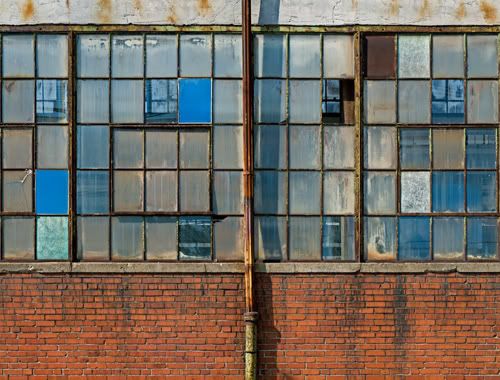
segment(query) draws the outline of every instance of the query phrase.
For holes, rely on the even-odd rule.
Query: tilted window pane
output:
[[[30,34],[4,34],[3,37],[2,64],[4,77],[33,77],[35,72],[34,63],[34,35]]]
[[[69,195],[68,194],[69,187],[68,186],[68,170],[37,170],[35,175],[36,183],[36,212],[39,214],[68,214]]]
[[[396,122],[396,92],[395,81],[366,81],[364,88],[364,106],[365,122],[371,124],[383,123],[388,124]]]
[[[430,212],[430,172],[401,172],[401,211],[405,213]]]
[[[323,195],[323,206],[325,214],[345,214],[354,213],[355,195],[355,183],[354,172],[324,172]]]
[[[42,260],[68,260],[68,251],[69,247],[68,240],[68,217],[37,217],[37,232],[36,237],[37,245],[36,249],[37,253],[37,259]]]
[[[109,121],[109,82],[106,80],[79,80],[77,83],[77,121],[83,123],[105,123]]]
[[[68,77],[68,37],[65,35],[37,35],[37,48],[36,52],[37,56],[37,75],[44,77]]]
[[[432,212],[464,212],[464,174],[461,172],[445,172],[433,172],[432,177]]]
[[[181,79],[179,82],[179,123],[211,123],[212,119],[212,84],[210,79]]]
[[[433,55],[432,60],[433,64],[432,69],[433,78],[460,78],[464,76],[464,35],[433,35],[432,50]]]
[[[432,80],[432,123],[449,124],[457,124],[464,123],[464,117],[465,113],[464,106],[464,80]]]
[[[467,44],[468,74],[469,78],[498,77],[498,34],[492,34],[490,35],[467,35]]]
[[[113,179],[113,199],[114,211],[119,212],[136,212],[143,211],[144,205],[143,206],[144,196],[144,175],[142,171],[115,171]]]
[[[307,81],[291,80],[289,83],[289,121],[295,123],[319,123],[321,120],[321,81]]]
[[[146,77],[177,77],[177,35],[146,35]]]
[[[144,73],[144,45],[143,36],[139,35],[114,35],[112,38],[112,75],[114,78],[125,77],[142,77]]]
[[[179,220],[179,258],[182,260],[210,260],[211,256],[211,218],[207,217],[181,217]]]
[[[496,129],[466,129],[466,147],[467,169],[494,169],[496,166]]]
[[[467,218],[467,258],[474,260],[483,259],[490,260],[498,257],[498,224],[497,219],[492,217],[486,218]]]
[[[180,211],[201,212],[208,212],[210,207],[209,200],[209,175],[208,171],[181,171],[180,176]]]
[[[498,123],[498,81],[480,80],[470,80],[468,83],[467,108],[467,119],[468,123]]]
[[[291,169],[319,169],[321,164],[320,160],[321,148],[320,144],[321,142],[321,130],[319,126],[301,126],[289,125],[289,147],[290,151],[289,156],[290,163],[289,164]]]
[[[406,80],[398,82],[398,91],[399,101],[398,108],[399,122],[409,124],[425,124],[430,123],[431,117],[430,107],[431,103],[430,98],[430,85],[429,81]]]
[[[397,163],[397,132],[396,128],[390,127],[368,127],[364,129],[365,142],[364,163],[366,169],[396,169]]]
[[[280,34],[257,34],[254,38],[254,51],[255,77],[286,77],[287,65],[286,59],[287,55],[286,42],[286,35]]]
[[[255,152],[254,163],[256,168],[265,169],[282,169],[286,167],[287,163],[287,134],[288,130],[286,126],[260,125],[256,125],[254,128],[254,148]]]
[[[104,34],[92,35],[81,34],[77,36],[77,72],[79,77],[109,77],[110,47],[109,35]]]
[[[78,247],[77,251],[78,259],[91,261],[94,260],[109,260],[109,234],[110,230],[108,217],[78,217],[77,221],[78,241]]]
[[[109,212],[109,173],[106,171],[77,171],[77,213],[82,214],[105,213]]]
[[[145,97],[145,121],[148,123],[172,123],[177,121],[178,98],[177,89],[177,80],[146,80]]]
[[[33,211],[32,186],[33,177],[31,169],[24,171],[3,171],[3,211],[10,212],[29,212]]]
[[[173,130],[146,130],[146,168],[177,168],[177,131]]]
[[[2,241],[3,247],[3,258],[6,260],[34,260],[35,256],[34,251],[34,232],[35,225],[34,218],[30,217],[2,217],[2,223],[3,237]]]
[[[219,169],[237,169],[243,167],[242,140],[243,140],[242,133],[242,126],[225,126],[214,126],[213,131],[213,167]]]
[[[209,132],[204,130],[184,130],[180,132],[180,168],[208,168],[210,163],[209,160],[209,145],[210,147],[209,138]]]
[[[334,34],[325,34],[323,38],[323,75],[327,78],[354,78],[354,43],[352,35]]]
[[[289,37],[289,77],[312,78],[320,78],[320,73],[321,48],[320,39],[320,35],[313,35],[291,34]]]
[[[399,238],[398,245],[399,251],[398,260],[430,260],[430,217],[401,217],[399,220],[399,230],[398,228]]]
[[[67,84],[67,80],[37,80],[36,85],[36,121],[39,123],[64,123],[68,121],[68,113]]]
[[[256,249],[255,256],[258,260],[269,261],[278,261],[287,258],[287,226],[285,217],[263,216],[255,217],[255,247]]]
[[[323,164],[325,169],[353,169],[355,164],[355,156],[354,152],[355,140],[355,132],[354,128],[348,127],[324,127],[324,139]]]
[[[214,122],[223,123],[242,123],[242,82],[239,80],[214,80]]]
[[[144,84],[142,80],[113,80],[112,83],[111,95],[112,113],[112,122],[117,123],[142,123],[144,118]]]
[[[114,130],[113,143],[113,164],[115,168],[142,168],[144,165],[144,142],[143,131],[135,130],[118,129]]]
[[[380,172],[369,172],[365,174],[364,185],[364,192],[365,198],[364,207],[365,213],[372,214],[391,214],[396,212],[396,182],[394,173]]]
[[[447,130],[433,130],[433,145],[432,149],[433,155],[433,169],[463,169],[465,161],[464,130],[460,129],[454,130],[449,129]]]
[[[211,75],[212,57],[212,36],[207,34],[201,34],[197,35],[193,34],[185,34],[180,36],[180,75],[184,77],[207,77]]]
[[[240,35],[236,34],[216,34],[214,37],[214,76],[219,77],[241,77],[242,73],[242,39]]]
[[[434,259],[439,260],[459,260],[464,258],[464,218],[453,218],[433,218],[432,224],[433,230],[433,251]]]
[[[3,83],[2,110],[3,123],[32,123],[34,120],[34,94],[35,88],[34,81],[28,80],[4,80]]]
[[[426,78],[430,77],[430,35],[399,35],[398,40],[398,74],[400,78]]]
[[[429,138],[429,129],[400,129],[400,165],[402,169],[428,169],[430,165]]]
[[[177,211],[177,171],[148,171],[146,174],[146,211]]]
[[[142,217],[112,217],[112,258],[115,260],[142,260],[144,252],[144,221]]]
[[[496,189],[497,185],[496,178],[496,172],[467,172],[467,212],[493,212],[497,210],[496,201],[496,196],[497,192]]]
[[[319,214],[320,210],[321,174],[318,172],[294,172],[289,172],[289,210],[290,214]]]
[[[321,229],[319,217],[289,217],[289,256],[290,260],[307,261],[319,261],[321,257],[320,241],[321,241],[320,233]]]
[[[105,126],[77,126],[77,168],[98,169],[104,169],[109,167],[109,127]]]
[[[255,171],[255,181],[254,186],[255,196],[254,200],[255,212],[259,213],[282,214],[286,212],[287,186],[287,173],[274,171]]]
[[[377,261],[396,260],[396,218],[390,217],[364,217],[364,237],[365,259],[371,261]]]
[[[366,73],[368,78],[394,78],[395,76],[396,61],[395,52],[395,35],[391,34],[386,35],[367,35],[365,40],[366,44]]]
[[[256,80],[254,90],[254,116],[256,122],[267,123],[282,123],[286,121],[286,82],[283,80],[278,80],[270,79],[268,80]]]
[[[177,260],[177,218],[173,217],[150,217],[146,219],[146,256],[147,260]]]
[[[212,199],[213,203],[213,211],[218,214],[243,214],[242,183],[242,177],[241,172],[223,172],[217,171],[213,173],[213,195]]]
[[[214,255],[217,261],[224,261],[243,260],[243,218],[237,217],[227,217],[219,221],[214,221]]]
[[[18,168],[20,169],[31,168],[32,164],[32,137],[33,131],[30,129],[9,129],[3,129],[3,145],[2,149],[3,159],[3,168]]]
[[[355,260],[355,249],[354,245],[355,241],[355,228],[354,217],[323,217],[323,231],[322,256],[323,260]]]
[[[64,169],[68,167],[68,128],[65,126],[37,126],[37,168]]]

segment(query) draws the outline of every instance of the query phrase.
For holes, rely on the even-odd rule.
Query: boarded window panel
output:
[[[282,214],[286,212],[287,178],[287,174],[284,172],[270,171],[256,171],[254,188],[255,194],[254,202],[255,206],[255,211],[259,213]]]
[[[113,179],[113,197],[114,211],[121,212],[134,212],[143,211],[144,189],[144,176],[142,171],[115,171]]]
[[[433,251],[434,259],[439,260],[459,260],[464,258],[464,218],[449,218],[433,218],[432,224],[433,232]]]
[[[177,80],[156,80],[152,79],[145,82],[145,119],[147,123],[172,123],[177,121],[178,115],[178,89]]]
[[[211,218],[207,217],[181,217],[179,220],[179,258],[182,260],[211,260]]]
[[[77,164],[78,168],[95,169],[104,169],[109,167],[109,127],[105,126],[77,126]]]
[[[109,121],[109,82],[106,80],[79,80],[77,83],[77,121],[83,123],[105,123]]]
[[[291,34],[289,37],[289,77],[312,78],[320,78],[320,56],[321,48],[319,35],[313,35]]]
[[[3,237],[2,241],[3,247],[3,258],[6,260],[34,260],[34,231],[35,225],[34,218],[28,217],[3,217],[2,221]]]
[[[433,172],[432,177],[432,212],[464,212],[464,174],[460,172]]]
[[[2,151],[3,157],[3,168],[16,168],[23,169],[32,167],[32,129],[3,129],[3,147]]]
[[[35,88],[34,81],[28,80],[4,80],[3,83],[2,112],[4,123],[32,123],[34,120],[34,94]]]
[[[468,74],[469,78],[475,78],[498,77],[498,34],[492,34],[490,35],[467,35],[467,44]]]
[[[108,217],[78,217],[77,227],[78,233],[78,245],[77,254],[79,260],[93,261],[108,260],[109,258],[109,232],[110,230]]]
[[[400,129],[400,165],[402,169],[428,169],[430,166],[429,135],[429,129]]]
[[[213,195],[212,199],[213,203],[213,211],[218,214],[239,214],[243,213],[242,192],[242,177],[241,172],[222,172],[218,171],[213,173]]]
[[[123,77],[142,77],[144,72],[144,43],[143,36],[139,35],[114,35],[112,38],[112,76],[116,78]]]
[[[399,237],[398,245],[399,251],[398,260],[416,260],[418,261],[430,259],[430,217],[401,217],[399,220],[399,227],[398,231]]]
[[[354,128],[346,127],[324,127],[324,139],[323,162],[324,168],[329,169],[350,169],[354,168],[355,162],[354,148],[355,144],[355,132]]]
[[[398,106],[399,118],[399,123],[414,124],[428,124],[431,120],[431,115],[430,86],[430,82],[428,81],[405,80],[398,83],[398,90],[399,102]]]
[[[466,147],[467,169],[494,169],[496,166],[496,129],[467,129],[466,134]]]
[[[287,236],[286,217],[263,216],[255,217],[255,233],[256,249],[255,256],[258,260],[265,261],[279,261],[287,258]]]
[[[286,82],[283,80],[278,80],[270,79],[268,80],[256,80],[254,90],[254,113],[255,121],[261,123],[282,123],[286,121]]]
[[[3,73],[4,77],[33,77],[35,72],[34,63],[34,36],[31,34],[5,34],[3,37],[3,44],[2,59]]]
[[[204,130],[184,130],[180,132],[180,168],[208,168],[209,164],[209,132]]]
[[[491,260],[498,257],[498,223],[496,218],[480,218],[467,218],[467,258],[471,260]]]
[[[355,195],[355,180],[353,172],[324,172],[323,202],[324,212],[326,214],[347,214],[354,213]]]
[[[211,75],[212,57],[212,36],[207,34],[185,34],[180,36],[180,74],[184,77],[207,77]]]
[[[142,260],[144,252],[144,221],[142,217],[112,217],[112,259],[117,260]]]
[[[177,131],[163,130],[146,130],[146,168],[177,168]]]
[[[68,214],[69,197],[68,192],[69,187],[68,185],[69,179],[68,170],[37,170],[35,175],[36,183],[36,212],[39,214],[53,215],[60,214]]]
[[[242,139],[243,141],[242,132],[242,126],[232,126],[222,125],[220,126],[214,126],[213,131],[213,136],[214,140],[213,147],[213,166],[217,169],[238,169],[243,167]]]
[[[467,212],[493,212],[497,210],[496,203],[496,173],[492,171],[493,172],[467,172]]]
[[[109,77],[109,58],[110,50],[109,35],[104,34],[92,35],[81,34],[77,36],[77,73],[79,77]]]
[[[179,123],[211,123],[212,119],[212,84],[210,79],[181,79],[179,82]]]
[[[254,128],[254,143],[255,155],[254,160],[256,168],[265,169],[282,169],[286,167],[287,163],[287,129],[285,126],[265,125],[256,125]]]
[[[289,121],[295,123],[319,123],[321,120],[321,81],[305,81],[293,80],[289,82]]]
[[[366,123],[373,124],[390,124],[396,122],[396,96],[395,81],[366,81],[364,89],[364,111]]]
[[[148,217],[146,220],[146,256],[147,260],[177,260],[177,218],[173,217]]]
[[[242,123],[242,82],[239,80],[214,80],[214,121],[217,123]]]
[[[364,219],[364,236],[365,260],[372,261],[392,261],[396,259],[396,218],[390,217],[368,217]]]
[[[364,166],[368,169],[396,169],[397,165],[397,132],[396,128],[390,127],[369,127],[364,129],[365,141]]]
[[[465,158],[464,131],[463,129],[458,129],[456,130],[433,130],[433,145],[432,149],[433,155],[433,169],[464,169]]]
[[[324,217],[323,219],[322,260],[355,260],[355,250],[354,246],[355,240],[355,230],[354,217]]]
[[[144,164],[144,144],[143,131],[133,130],[118,129],[114,130],[113,143],[113,158],[114,156],[113,164],[115,168],[142,168]]]
[[[67,80],[37,80],[36,85],[36,121],[39,123],[65,123],[68,119],[68,113],[67,84]]]
[[[217,261],[243,261],[243,244],[242,246],[243,238],[243,219],[239,217],[227,217],[220,221],[215,221],[214,228],[214,254]]]
[[[68,217],[37,217],[36,249],[37,253],[37,260],[68,260]]]
[[[205,212],[209,211],[209,176],[207,171],[181,171],[180,176],[180,211],[201,212]]]
[[[498,81],[480,80],[472,80],[468,82],[467,111],[467,119],[468,123],[498,123]]]
[[[395,35],[368,35],[366,38],[366,73],[368,78],[394,78],[395,76],[396,59],[395,54]]]
[[[242,77],[242,40],[240,35],[234,34],[216,34],[214,37],[214,75],[217,77]]]
[[[405,213],[430,212],[430,172],[401,172],[401,211]]]
[[[430,35],[399,35],[398,40],[398,74],[400,78],[430,78]]]
[[[37,75],[45,77],[67,77],[68,75],[67,65],[68,51],[68,39],[66,35],[44,35],[42,34],[37,36]]]
[[[396,197],[395,193],[396,189],[395,174],[388,172],[369,172],[365,174],[364,185],[364,191],[365,197],[364,208],[366,213],[371,214],[391,214],[396,212]]]
[[[293,125],[289,126],[290,162],[290,168],[295,169],[320,169],[320,155],[321,151],[320,147],[321,131],[320,126],[298,126]]]
[[[177,35],[146,35],[146,77],[177,77]]]
[[[79,214],[88,213],[107,213],[109,210],[109,173],[102,171],[77,171],[77,211]]]
[[[144,83],[140,80],[113,80],[112,83],[111,99],[112,105],[112,122],[117,123],[142,123],[144,118]]]
[[[31,212],[33,208],[32,191],[32,186],[33,176],[31,170],[25,171],[3,171],[3,210],[7,212]]]
[[[354,43],[352,35],[334,34],[325,34],[323,38],[323,75],[327,78],[354,78]]]
[[[320,240],[321,242],[320,233],[321,229],[319,217],[289,217],[289,256],[290,260],[303,261],[319,261],[321,257]]]
[[[68,167],[68,128],[65,126],[37,126],[37,164],[38,168],[64,169]]]
[[[256,77],[285,77],[287,70],[286,59],[287,55],[286,46],[286,35],[280,34],[257,34],[254,39],[254,52],[255,56],[254,60],[255,64],[255,73]]]
[[[177,211],[177,171],[148,171],[146,174],[146,211]]]
[[[434,78],[460,78],[464,76],[464,39],[463,35],[433,35],[432,48],[433,53],[432,62],[432,72]]]

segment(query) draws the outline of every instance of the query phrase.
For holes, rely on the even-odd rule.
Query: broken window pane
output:
[[[366,214],[391,214],[396,212],[396,194],[395,196],[396,187],[395,174],[390,172],[369,172],[365,174],[364,185],[364,192],[365,196],[364,209]]]
[[[3,210],[7,212],[31,212],[33,208],[32,193],[32,179],[33,177],[31,169],[24,171],[3,171]]]
[[[394,81],[365,81],[364,92],[364,106],[365,122],[369,124],[376,124],[381,123],[390,124],[396,122],[396,87]]]
[[[396,59],[395,54],[395,36],[390,34],[388,35],[366,35],[366,75],[370,78],[394,78],[395,76]]]
[[[181,217],[179,220],[179,257],[183,260],[210,260],[211,256],[211,217]]]
[[[467,211],[472,212],[492,212],[496,211],[496,173],[492,171],[493,172],[467,172]]]
[[[177,218],[173,217],[148,217],[146,220],[146,256],[147,260],[177,260]]]
[[[498,228],[497,223],[497,219],[492,217],[474,218],[467,218],[467,259],[495,259],[497,256]]]
[[[209,178],[208,171],[181,171],[180,176],[180,211],[203,212],[209,211]]]
[[[145,107],[145,121],[148,123],[172,123],[177,121],[177,108],[178,104],[177,85],[177,80],[173,79],[174,80],[146,80]]]
[[[144,222],[142,217],[128,217],[121,216],[123,217],[112,217],[112,258],[115,260],[142,260],[144,251]]]
[[[430,217],[401,217],[399,220],[399,227],[398,231],[399,235],[399,239],[398,243],[399,253],[398,260],[430,260]]]
[[[284,123],[286,120],[286,82],[283,80],[277,80],[272,79],[268,80],[255,80],[254,97],[254,113],[255,121],[261,123]]]
[[[112,35],[112,75],[114,78],[125,77],[142,77],[144,72],[144,65],[143,36],[139,35]]]
[[[398,108],[399,122],[409,124],[429,124],[431,119],[430,108],[430,84],[428,81],[406,80],[404,81],[399,81],[398,86],[399,106]]]
[[[323,217],[323,228],[322,259],[325,260],[355,260],[355,250],[354,246],[355,240],[355,228],[354,217]]]
[[[3,80],[3,95],[2,97],[3,123],[32,123],[34,120],[34,94],[35,88],[34,81],[28,80]]]
[[[299,78],[320,78],[320,58],[321,46],[320,35],[289,34],[289,76]]]
[[[213,173],[213,196],[212,200],[213,204],[213,211],[218,214],[239,214],[243,213],[242,192],[242,179],[241,172],[223,172],[217,171]]]
[[[467,167],[469,169],[494,169],[496,166],[496,129],[466,129],[466,139],[467,143],[466,147]]]
[[[79,260],[96,261],[109,259],[109,217],[77,217],[78,243],[77,254]]]
[[[37,168],[64,169],[68,167],[68,128],[65,126],[37,126]]]
[[[289,172],[289,184],[290,188],[289,203],[289,212],[292,214],[320,214],[320,202],[321,174],[318,172],[294,172]]]
[[[37,36],[37,75],[44,77],[67,77],[68,73],[67,67],[68,49],[68,39],[66,35],[57,35],[41,34]]]
[[[432,43],[433,56],[432,59],[433,64],[432,69],[433,78],[460,78],[464,76],[464,35],[434,35]]]
[[[481,35],[467,35],[467,42],[468,74],[469,78],[473,78],[498,77],[498,34],[485,35]]]
[[[117,123],[142,123],[144,118],[144,95],[143,80],[113,80],[112,83],[111,95],[112,111],[112,122]]]
[[[2,217],[2,223],[3,237],[2,241],[3,245],[3,258],[6,260],[35,260],[34,247],[34,229],[35,227],[34,218],[28,217]]]
[[[454,172],[450,171],[436,172],[436,171],[432,173],[432,212],[464,212],[464,174],[461,172]]]
[[[355,195],[355,181],[354,172],[325,172],[324,175],[323,198],[323,206],[325,214],[347,214],[354,213]]]
[[[146,174],[146,211],[177,211],[177,171],[148,171]]]
[[[430,165],[429,140],[429,129],[400,129],[400,165],[402,169],[428,169]]]
[[[179,123],[211,123],[212,119],[212,84],[210,79],[181,79],[179,82]]]
[[[290,260],[305,261],[319,261],[321,257],[320,240],[321,242],[320,233],[321,229],[319,217],[289,217],[289,256]]]
[[[289,140],[290,148],[289,157],[290,162],[289,165],[291,169],[320,169],[320,154],[321,150],[320,147],[321,131],[319,126],[303,126],[289,125],[289,132],[290,135]]]
[[[80,214],[107,213],[109,210],[109,173],[106,171],[77,171],[77,212]]]
[[[235,169],[242,168],[243,164],[242,141],[243,140],[242,133],[242,126],[217,126],[219,125],[213,127],[213,166],[217,169]]]
[[[146,168],[177,168],[177,131],[173,130],[146,130]]]
[[[309,80],[307,81],[291,80],[289,83],[289,121],[295,123],[320,123],[321,119],[321,111],[320,107],[321,103],[321,82]]]
[[[113,201],[114,211],[121,212],[134,212],[143,211],[144,187],[144,175],[142,171],[115,171],[113,178]]]
[[[68,260],[68,217],[37,217],[37,230],[36,237],[37,245],[36,249],[37,253],[37,259],[42,260]]]
[[[77,72],[79,77],[109,77],[109,58],[110,50],[109,35],[103,34],[93,35],[79,34],[77,37]]]
[[[287,177],[286,172],[270,171],[255,171],[255,179],[254,188],[255,196],[254,200],[255,210],[258,213],[263,213],[282,214],[286,212]]]
[[[113,162],[114,168],[142,168],[144,165],[144,144],[143,131],[138,130],[116,129],[113,133],[113,155],[114,159]]]
[[[77,126],[77,168],[98,169],[104,169],[109,167],[109,128],[106,126]]]
[[[430,77],[430,35],[398,35],[398,74],[400,78],[426,78]]]
[[[220,123],[242,123],[242,82],[239,80],[214,80],[214,121]]]
[[[214,221],[214,254],[217,261],[243,261],[242,229],[243,219],[239,217],[227,217],[219,221]]]
[[[439,260],[459,260],[463,258],[464,254],[464,218],[449,218],[433,218],[432,224],[433,230],[433,249],[434,259]]]
[[[67,122],[67,112],[68,114],[67,105],[68,101],[67,96],[67,80],[37,80],[36,85],[36,121],[39,123],[62,123]]]
[[[323,80],[322,97],[322,118],[324,123],[329,123],[329,124],[342,122],[342,107],[341,86],[339,80]]]
[[[204,130],[182,130],[180,133],[180,168],[208,168],[209,164],[209,132]]]
[[[256,125],[254,129],[254,136],[255,156],[254,160],[256,168],[267,169],[282,169],[286,167],[287,163],[287,129],[285,126],[261,125]]]
[[[278,261],[287,258],[287,236],[286,217],[263,216],[255,217],[255,246],[256,250],[255,255],[258,260],[267,261]]]
[[[109,82],[106,80],[79,80],[77,83],[77,121],[83,123],[105,123],[109,121]]]
[[[3,73],[4,77],[33,77],[35,72],[34,67],[34,36],[31,34],[3,34],[3,46],[2,59]]]
[[[242,77],[242,39],[240,35],[236,34],[216,34],[214,37],[214,76],[219,77]]]
[[[396,260],[396,218],[390,217],[369,217],[364,219],[364,237],[365,259],[369,261],[392,260]]]
[[[364,129],[365,142],[364,161],[365,168],[372,169],[396,169],[397,165],[397,132],[396,128],[390,127],[369,127]]]
[[[327,78],[354,78],[354,46],[353,35],[343,34],[325,34],[323,38],[323,75]]]
[[[37,170],[35,178],[36,180],[36,212],[39,214],[68,214],[68,170]]]
[[[464,129],[450,129],[446,130],[433,130],[433,146],[432,150],[433,154],[433,169],[463,169],[464,167],[465,156],[464,141]]]
[[[146,77],[177,77],[177,35],[146,35]]]
[[[20,169],[31,168],[32,164],[32,129],[9,129],[3,129],[3,145],[2,149],[3,159],[3,168],[18,168]]]
[[[212,36],[208,34],[185,34],[180,36],[180,48],[179,52],[180,58],[180,75],[184,77],[207,77],[211,75],[212,57]]]
[[[468,83],[467,108],[467,123],[498,123],[498,81],[482,80],[470,80]]]
[[[286,60],[287,55],[286,48],[286,35],[280,34],[257,34],[254,38],[254,49],[255,77],[285,77],[287,69]]]
[[[457,124],[464,123],[464,80],[432,80],[432,123],[451,124]]]
[[[354,128],[346,127],[324,127],[324,139],[323,164],[325,169],[353,169],[355,164],[354,146],[355,146],[355,132]]]
[[[405,213],[430,212],[430,172],[401,172],[401,211]]]

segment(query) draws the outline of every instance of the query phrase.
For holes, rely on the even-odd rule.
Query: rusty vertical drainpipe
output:
[[[244,277],[245,291],[245,302],[246,306],[244,318],[245,324],[245,380],[252,380],[256,379],[257,346],[257,336],[256,332],[257,328],[257,313],[255,309],[253,292],[254,276],[253,235],[253,81],[252,50],[251,11],[251,0],[242,0],[242,34],[243,56],[243,143],[244,207],[244,253],[245,273]]]

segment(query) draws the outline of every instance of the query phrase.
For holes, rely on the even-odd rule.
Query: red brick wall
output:
[[[202,379],[243,378],[243,283],[241,275],[40,275],[0,274],[0,379],[33,378],[89,378],[123,379],[126,374],[132,378],[164,378],[169,375]],[[467,275],[453,274],[391,275],[386,274],[306,275],[257,274],[256,296],[259,309],[259,373],[261,379],[331,379],[335,374],[341,378],[368,375],[393,377],[397,375],[454,375],[456,379],[466,375],[500,377],[500,276],[493,274]]]

